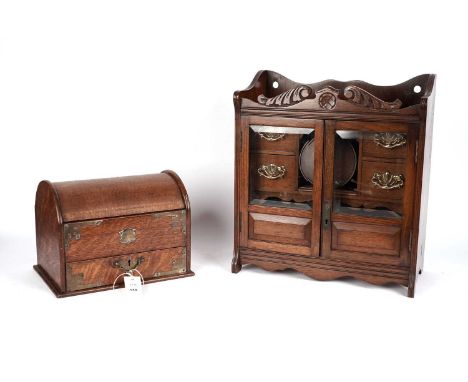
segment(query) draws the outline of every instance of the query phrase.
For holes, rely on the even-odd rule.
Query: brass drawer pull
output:
[[[268,165],[260,165],[262,166],[258,168],[258,171],[259,175],[265,177],[265,178],[273,180],[281,178],[286,174],[286,170],[285,166],[279,166],[274,164],[270,164]]]
[[[404,185],[404,176],[401,174],[392,174],[387,171],[382,173],[375,172],[373,175],[371,180],[373,184],[382,189],[388,190],[393,189],[402,188]]]
[[[136,241],[136,229],[132,228],[127,228],[119,232],[120,239],[120,243],[124,244],[128,244],[132,243]]]
[[[374,134],[374,142],[375,144],[384,148],[391,149],[401,146],[405,145],[406,143],[406,138],[403,134],[397,133],[392,133],[387,132],[383,133],[378,133]]]
[[[137,258],[133,264],[130,258],[127,260],[116,260],[112,262],[112,267],[121,269],[127,272],[135,269],[144,262],[144,258],[145,257],[141,256]]]
[[[286,134],[284,133],[274,133],[260,132],[258,133],[261,138],[266,140],[269,141],[277,141],[283,138]]]

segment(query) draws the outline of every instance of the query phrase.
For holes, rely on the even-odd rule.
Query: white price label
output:
[[[141,278],[138,276],[124,276],[125,291],[135,293],[141,293],[142,291],[142,287]]]

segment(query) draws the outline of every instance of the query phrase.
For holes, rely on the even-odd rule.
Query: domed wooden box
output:
[[[57,297],[61,297],[110,289],[118,275],[129,269],[137,269],[143,276],[146,283],[195,275],[190,269],[190,207],[188,195],[182,182],[175,172],[167,170],[159,174],[103,179],[54,183],[43,181],[38,184],[35,204],[36,226],[37,263],[34,267]],[[116,287],[124,286],[121,277]]]

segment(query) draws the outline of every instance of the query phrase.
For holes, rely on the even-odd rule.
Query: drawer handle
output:
[[[132,263],[131,259],[125,260],[116,260],[112,262],[112,267],[121,269],[127,272],[134,270],[140,265],[144,262],[144,257],[140,255],[132,265]]]
[[[136,229],[132,228],[127,228],[125,229],[120,231],[119,233],[120,239],[120,243],[124,244],[128,244],[132,243],[136,241]]]
[[[404,135],[399,133],[392,133],[387,132],[383,133],[376,133],[374,136],[374,143],[379,146],[389,149],[392,149],[406,144],[406,139]]]
[[[268,165],[260,165],[262,166],[258,168],[258,171],[259,175],[265,177],[265,178],[273,180],[281,178],[285,175],[286,171],[286,170],[285,166],[279,166],[274,164],[270,164]]]
[[[266,140],[269,141],[277,141],[281,139],[285,136],[285,133],[266,133],[261,132],[257,133],[259,134],[261,138]]]
[[[404,176],[401,174],[392,174],[387,171],[382,173],[375,172],[372,177],[372,183],[378,187],[386,190],[402,188],[404,185]]]

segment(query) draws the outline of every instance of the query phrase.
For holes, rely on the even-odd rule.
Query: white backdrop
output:
[[[260,381],[351,380],[371,381],[426,380],[466,381],[468,242],[466,219],[467,124],[464,112],[466,87],[466,11],[448,2],[375,2],[343,1],[313,2],[237,1],[232,3],[197,1],[14,1],[0,1],[0,137],[1,183],[0,206],[0,350],[1,380],[97,381],[142,380]],[[234,127],[233,91],[247,87],[258,69],[272,69],[298,82],[314,82],[329,78],[341,80],[361,79],[376,84],[397,84],[423,72],[438,74],[425,272],[416,287],[416,299],[404,298],[404,287],[376,287],[354,281],[318,282],[292,272],[270,273],[252,267],[234,275],[230,273],[232,246]],[[35,273],[34,198],[37,183],[43,179],[59,181],[151,173],[173,168],[181,176],[189,192],[193,210],[193,267],[196,277],[148,285],[142,299],[128,300],[121,292],[105,292],[57,300]]]

